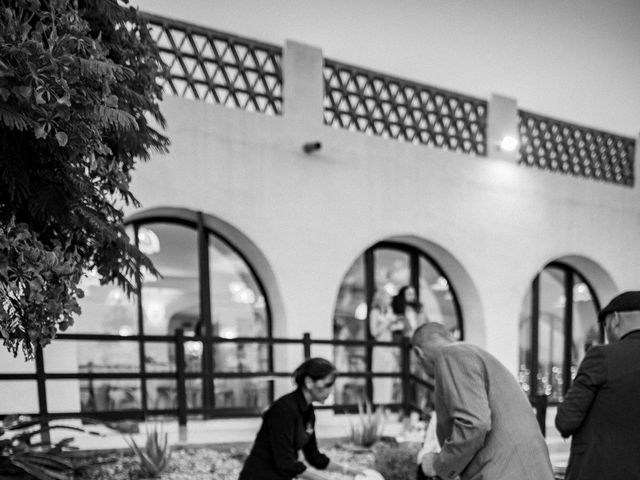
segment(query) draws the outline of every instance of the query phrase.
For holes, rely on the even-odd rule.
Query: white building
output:
[[[177,412],[176,349],[165,337],[181,327],[186,335],[247,340],[222,343],[184,342],[187,377],[185,396],[190,413],[218,417],[256,414],[274,398],[291,388],[287,378],[266,377],[259,372],[289,373],[303,358],[302,343],[255,343],[255,339],[301,339],[309,332],[312,355],[331,357],[345,374],[336,387],[334,404],[352,404],[361,392],[390,405],[403,400],[399,382],[377,377],[370,385],[364,376],[383,354],[393,364],[398,348],[317,345],[313,340],[370,339],[369,310],[376,289],[394,294],[404,285],[414,286],[427,319],[443,322],[465,340],[487,348],[518,376],[528,394],[548,394],[552,402],[561,400],[567,377],[597,336],[595,311],[618,292],[638,288],[637,272],[640,267],[640,194],[634,179],[637,123],[607,128],[609,118],[617,118],[613,108],[601,125],[592,113],[569,118],[565,105],[535,98],[537,76],[529,70],[522,89],[528,107],[523,110],[516,82],[503,91],[505,73],[481,71],[481,83],[496,78],[496,88],[486,95],[451,93],[475,76],[449,81],[436,69],[437,87],[429,86],[429,79],[379,73],[369,64],[325,57],[323,46],[296,38],[277,45],[207,30],[217,24],[203,3],[140,2],[144,10],[166,16],[150,18],[170,73],[162,109],[169,124],[170,152],[138,167],[131,188],[144,207],[128,214],[133,233],[164,276],[160,280],[149,278],[142,287],[140,300],[127,301],[118,291],[88,280],[82,316],[69,334],[44,350],[45,380],[36,381],[36,366],[4,358],[0,384],[13,386],[0,399],[0,414],[43,412],[43,388],[47,413],[98,412],[106,418]],[[558,91],[543,90],[550,76],[581,83],[558,64],[540,73],[541,95],[557,98]],[[459,28],[492,30],[468,17],[451,21]],[[498,146],[506,136],[519,142],[514,152]],[[510,43],[494,33],[486,49]],[[627,89],[633,112],[638,114],[637,92]],[[627,75],[638,80],[637,60]],[[522,36],[536,35],[522,23]],[[531,109],[538,100],[545,116]],[[137,334],[156,336],[140,342]],[[445,17],[441,4],[433,13]],[[640,8],[627,6],[639,18]],[[594,101],[586,96],[574,104]],[[250,371],[256,378],[237,376]],[[621,85],[630,79],[622,71]]]

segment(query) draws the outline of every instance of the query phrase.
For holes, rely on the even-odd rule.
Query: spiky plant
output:
[[[383,410],[380,406],[374,411],[371,402],[367,399],[363,400],[359,399],[357,404],[358,410],[358,414],[355,420],[350,417],[350,440],[354,445],[364,447],[369,447],[381,439],[386,421],[386,416]]]
[[[146,440],[144,448],[139,447],[131,435],[128,437],[127,442],[136,457],[138,464],[140,476],[146,478],[157,478],[166,469],[169,464],[171,455],[171,449],[168,442],[168,434],[162,431],[162,428],[155,425],[151,428],[147,428]]]

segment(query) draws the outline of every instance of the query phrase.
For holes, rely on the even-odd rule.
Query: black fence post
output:
[[[546,414],[548,403],[548,396],[543,394],[535,396],[535,400],[536,416],[543,437],[546,437]]]
[[[309,333],[308,332],[303,334],[303,341],[304,355],[304,359],[307,360],[312,357],[311,356],[311,338]]]
[[[175,329],[176,370],[177,394],[178,419],[179,425],[181,427],[186,427],[187,421],[186,387],[185,365],[184,352],[184,329]]]
[[[410,399],[411,392],[410,377],[411,373],[410,364],[410,341],[407,337],[403,336],[400,342],[401,373],[402,391],[402,400],[403,412],[406,417],[410,414],[411,398]]]
[[[38,394],[39,412],[40,426],[42,430],[40,435],[42,443],[50,443],[49,421],[47,400],[46,387],[46,375],[44,365],[43,351],[42,347],[38,344],[35,349],[36,376],[37,390]]]

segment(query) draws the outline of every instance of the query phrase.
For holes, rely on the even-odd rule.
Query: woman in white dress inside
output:
[[[392,342],[392,331],[402,328],[402,323],[398,320],[391,307],[391,295],[382,289],[378,289],[374,294],[369,315],[369,326],[371,334],[374,340],[382,342]],[[380,346],[372,348],[372,372],[376,373],[399,372],[398,352],[396,347]],[[393,403],[394,386],[396,379],[392,377],[373,378],[373,404]]]

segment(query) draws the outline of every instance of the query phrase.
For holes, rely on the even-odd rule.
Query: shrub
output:
[[[65,438],[55,443],[51,443],[48,439],[48,433],[54,429],[63,429],[98,435],[98,433],[78,427],[62,425],[51,425],[42,426],[40,419],[17,415],[10,415],[5,418],[0,427],[0,478],[30,479],[35,478],[39,480],[72,480],[77,472],[81,471],[86,465],[65,455],[65,451],[77,449],[69,445],[74,438]],[[39,439],[38,443],[34,443],[35,439]]]
[[[406,443],[399,444],[377,443],[374,449],[374,469],[378,471],[387,480],[403,480],[415,478],[417,467],[417,454],[420,448],[419,443]]]
[[[168,434],[163,432],[161,428],[159,429],[155,424],[152,429],[147,429],[146,443],[143,449],[138,446],[132,436],[129,436],[127,442],[137,459],[139,470],[138,474],[142,477],[147,478],[155,478],[159,477],[161,472],[169,465],[171,454],[171,450],[168,441]]]
[[[358,400],[358,414],[356,422],[350,418],[350,440],[355,445],[365,447],[369,447],[381,439],[387,417],[380,406],[373,412],[371,402],[365,398],[364,405],[362,400]]]

